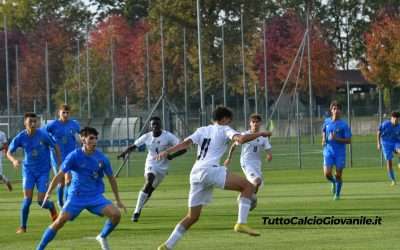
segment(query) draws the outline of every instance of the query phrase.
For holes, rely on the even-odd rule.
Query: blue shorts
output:
[[[393,158],[393,153],[398,150],[400,149],[400,144],[398,143],[385,143],[383,142],[381,143],[382,147],[382,152],[384,156],[385,160],[392,160]]]
[[[70,219],[71,221],[75,219],[82,211],[82,210],[86,209],[90,212],[99,216],[103,216],[102,212],[105,207],[111,204],[112,204],[112,202],[104,197],[104,196],[100,194],[93,197],[91,196],[83,196],[69,195],[67,200],[62,209],[62,212],[66,212],[70,215]]]
[[[49,177],[49,173],[43,174],[38,174],[24,173],[23,176],[23,189],[26,190],[33,190],[35,186],[36,185],[38,192],[42,193],[46,193],[48,188]]]
[[[336,166],[336,169],[341,169],[345,168],[346,160],[346,156],[344,155],[340,156],[329,154],[328,155],[324,155],[324,167],[328,168],[332,168],[332,166]]]

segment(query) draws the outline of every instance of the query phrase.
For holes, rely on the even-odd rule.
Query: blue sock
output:
[[[337,180],[336,183],[336,192],[335,194],[338,198],[340,195],[340,194],[342,186],[342,181]]]
[[[395,177],[394,173],[393,168],[392,168],[388,170],[388,174],[390,179],[392,180],[390,181],[395,181]]]
[[[43,204],[42,202],[44,201],[38,201],[39,206],[42,206],[45,210],[46,209],[53,210],[55,209],[54,204],[52,201],[47,200],[43,206],[41,205]]]
[[[113,225],[111,221],[112,220],[107,220],[105,223],[105,224],[100,234],[102,238],[106,238],[115,228],[117,225],[118,224]]]
[[[327,176],[326,178],[332,183],[335,184],[336,182],[335,177],[331,176]]]
[[[37,250],[43,250],[47,246],[49,242],[53,240],[56,235],[57,231],[53,230],[52,228],[48,227],[43,234],[42,238],[38,246],[37,245]]]
[[[60,207],[63,207],[64,203],[64,186],[60,186],[62,185],[58,186],[57,193],[58,199],[58,203]]]
[[[24,198],[23,202],[22,203],[21,212],[20,217],[21,215],[21,226],[22,228],[26,228],[27,226],[27,222],[29,213],[29,209],[32,201],[32,199]]]

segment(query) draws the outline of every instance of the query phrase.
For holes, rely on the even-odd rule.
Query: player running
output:
[[[53,202],[48,200],[44,201],[45,192],[46,192],[49,179],[50,165],[50,150],[52,147],[55,151],[57,156],[57,161],[60,165],[60,152],[58,147],[45,132],[37,128],[37,117],[35,113],[26,113],[24,116],[24,120],[25,130],[21,131],[12,141],[8,149],[7,156],[12,163],[15,169],[19,169],[20,162],[13,155],[20,146],[24,151],[24,159],[22,163],[23,188],[24,196],[21,209],[21,223],[16,232],[18,234],[25,233],[27,228],[27,223],[30,207],[32,200],[34,187],[36,186],[38,191],[37,197],[38,203],[42,208],[48,209],[53,220],[57,219],[57,212]]]
[[[345,121],[340,119],[341,115],[341,104],[334,100],[330,105],[331,116],[330,120],[326,119],[323,126],[322,131],[322,141],[324,161],[324,174],[327,179],[332,183],[332,188],[331,190],[334,196],[333,199],[335,200],[339,200],[342,186],[342,174],[345,167],[346,159],[346,144],[351,144],[351,130]],[[336,169],[335,177],[332,176],[332,169],[334,165]]]
[[[395,175],[392,166],[393,153],[400,153],[400,145],[399,141],[400,135],[400,127],[399,122],[400,112],[392,112],[390,120],[387,120],[381,123],[378,129],[377,136],[377,148],[380,152],[381,149],[387,164],[387,170],[388,176],[391,182],[391,185],[395,185],[396,183]]]
[[[64,104],[59,107],[59,118],[49,123],[45,128],[45,129],[59,147],[61,152],[61,160],[63,161],[70,152],[77,148],[79,144],[77,142],[76,137],[79,133],[80,127],[79,123],[75,120],[69,119],[70,114],[71,110],[69,106]],[[70,174],[67,173],[65,176],[65,180],[61,181],[58,187],[57,192],[58,200],[58,204],[61,208],[64,203],[64,185],[68,187],[70,183]],[[51,153],[51,159],[54,175],[58,174],[58,168],[55,159],[55,153],[53,150]]]
[[[9,191],[11,192],[12,191],[12,187],[11,183],[7,177],[3,174],[3,164],[2,166],[3,150],[5,154],[6,153],[8,148],[8,143],[6,134],[2,131],[0,131],[0,181],[2,181],[6,186],[8,190]]]
[[[188,205],[189,207],[187,215],[177,224],[167,241],[158,247],[159,250],[168,249],[172,249],[175,245],[183,236],[186,231],[199,219],[201,212],[203,206],[208,204],[211,200],[214,187],[242,192],[238,204],[239,209],[237,223],[234,227],[234,231],[248,234],[254,236],[261,235],[247,225],[247,219],[250,207],[250,200],[255,190],[254,186],[242,177],[229,172],[224,166],[220,166],[220,160],[226,150],[228,141],[231,140],[241,144],[255,139],[261,136],[266,137],[272,134],[269,132],[261,132],[243,135],[229,127],[228,125],[232,120],[233,115],[231,110],[225,107],[217,107],[213,113],[213,124],[208,126],[198,128],[193,134],[186,138],[183,142],[160,153],[157,158],[161,160],[166,158],[170,154],[187,148],[193,144],[198,144],[198,149],[197,160],[192,168],[190,176],[190,188]]]
[[[266,150],[266,159],[271,162],[272,158],[271,145],[267,137],[259,137],[255,139],[246,143],[242,144],[240,159],[240,164],[244,174],[245,174],[246,178],[255,188],[255,194],[254,193],[251,200],[252,202],[250,211],[256,207],[257,203],[256,193],[257,193],[259,188],[263,183],[263,177],[261,167],[261,152]],[[261,116],[257,114],[252,114],[249,119],[250,130],[249,130],[241,134],[250,134],[259,133],[262,120]],[[231,145],[227,158],[224,162],[224,165],[227,166],[230,164],[233,152],[238,144],[237,141]]]
[[[70,171],[72,175],[71,187],[68,190],[68,197],[58,218],[46,229],[38,246],[37,250],[45,249],[49,242],[53,240],[59,229],[61,229],[68,220],[73,220],[85,209],[92,213],[101,216],[105,216],[108,218],[101,232],[96,238],[103,250],[110,249],[107,239],[107,236],[115,229],[119,222],[121,216],[119,208],[126,209],[119,197],[118,188],[109,160],[105,155],[96,149],[97,137],[98,133],[95,128],[85,127],[80,132],[81,140],[83,144],[82,148],[76,149],[67,156],[62,165],[58,173],[53,179],[46,193],[46,199],[51,196],[52,191],[59,182],[63,180],[64,174]],[[107,176],[113,193],[115,197],[118,208],[113,205],[114,204],[103,196],[104,190],[103,178],[105,174]]]
[[[118,158],[123,158],[132,151],[145,144],[148,151],[146,159],[144,175],[145,179],[145,183],[142,189],[139,193],[135,209],[132,215],[132,222],[138,222],[140,215],[145,203],[149,200],[153,192],[162,181],[167,173],[169,166],[169,160],[165,159],[161,161],[157,161],[155,158],[160,152],[179,143],[179,139],[173,134],[162,129],[160,117],[152,117],[150,120],[150,127],[151,131],[143,135],[136,140],[133,145],[128,146],[126,150],[119,155]],[[186,150],[179,153],[183,154]]]

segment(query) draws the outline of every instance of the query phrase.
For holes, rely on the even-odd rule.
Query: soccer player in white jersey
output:
[[[241,167],[247,179],[250,183],[254,185],[256,194],[259,188],[263,183],[263,177],[261,167],[261,153],[264,149],[266,152],[266,159],[271,162],[272,158],[271,145],[267,137],[259,137],[254,140],[243,144],[241,149],[240,162]],[[250,134],[259,132],[262,120],[261,116],[258,114],[252,114],[249,119],[250,130],[241,134]],[[224,163],[225,167],[230,164],[232,155],[235,148],[239,143],[234,142],[229,151],[227,158]],[[251,210],[255,208],[257,199],[255,194],[252,197],[252,205],[250,209]]]
[[[234,231],[248,234],[254,236],[261,235],[247,225],[247,219],[251,203],[250,199],[254,191],[254,186],[242,177],[229,172],[224,166],[220,166],[220,160],[227,148],[229,140],[242,144],[255,139],[261,136],[266,137],[272,134],[269,132],[261,132],[243,135],[229,127],[228,125],[232,120],[233,115],[231,110],[225,107],[217,107],[213,113],[213,124],[208,126],[198,128],[193,134],[186,138],[183,142],[160,153],[156,159],[163,160],[170,154],[187,148],[194,144],[198,144],[197,159],[190,173],[190,188],[188,204],[188,214],[178,223],[166,242],[165,242],[158,247],[159,250],[172,249],[178,241],[182,238],[184,234],[199,218],[201,213],[202,207],[211,201],[213,189],[215,187],[228,190],[239,191],[241,195],[239,202],[238,220],[234,227]]]
[[[6,135],[3,131],[0,131],[0,181],[2,181],[6,186],[8,190],[8,191],[12,191],[12,187],[11,183],[8,179],[3,173],[3,168],[2,164],[3,152],[6,153],[8,148],[7,136]]]
[[[160,117],[152,117],[150,120],[150,127],[151,131],[143,135],[136,140],[133,145],[128,146],[128,148],[118,156],[118,158],[125,157],[128,153],[145,144],[148,151],[145,166],[144,176],[145,178],[145,183],[142,189],[139,193],[135,209],[132,216],[132,221],[137,223],[144,205],[149,199],[153,192],[162,181],[167,173],[169,165],[169,160],[165,159],[161,161],[156,160],[155,157],[162,151],[179,143],[179,139],[174,134],[162,129]]]

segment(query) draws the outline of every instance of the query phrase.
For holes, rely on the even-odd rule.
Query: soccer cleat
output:
[[[336,195],[334,195],[333,198],[333,200],[340,200],[340,196]]]
[[[167,247],[165,243],[163,243],[156,249],[159,250],[171,250],[171,249]]]
[[[7,180],[5,183],[6,186],[9,192],[11,192],[13,188],[12,187],[11,182]]]
[[[245,224],[241,224],[237,223],[236,225],[235,223],[234,230],[235,232],[244,233],[248,234],[252,236],[260,236],[260,233],[251,228]]]
[[[391,184],[389,185],[394,186],[396,185],[396,181],[391,181]]]
[[[26,233],[26,228],[22,227],[18,227],[20,228],[17,228],[16,234],[21,234]]]
[[[101,247],[102,250],[110,250],[110,249],[107,238],[105,238],[101,237],[100,233],[96,238],[96,239],[99,243]]]
[[[140,213],[134,213],[131,219],[133,223],[134,222],[138,222],[140,215]]]
[[[58,214],[56,209],[55,208],[51,210],[50,211],[50,215],[51,219],[53,222],[58,218]]]

